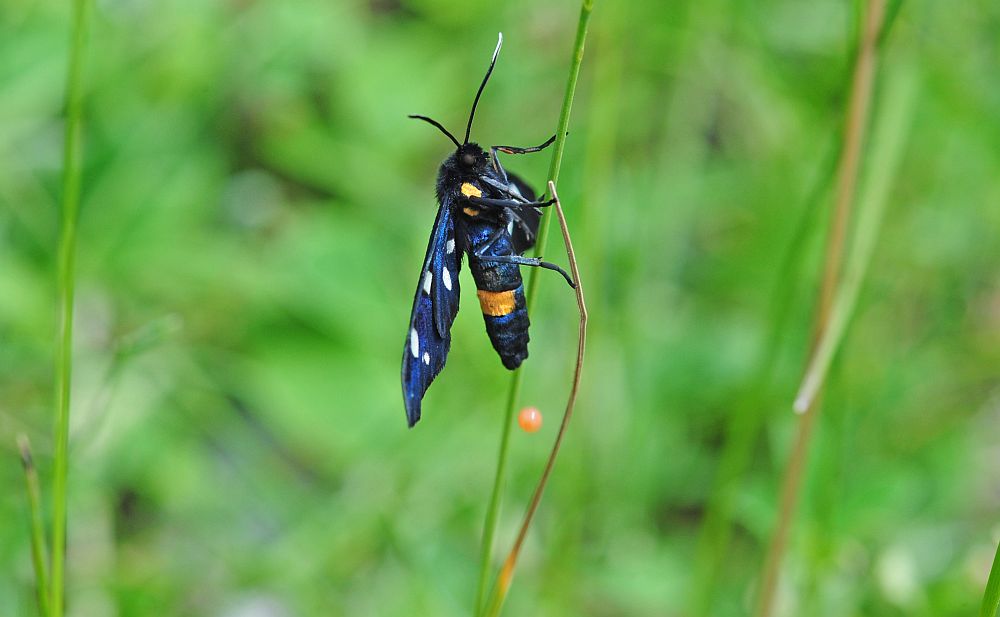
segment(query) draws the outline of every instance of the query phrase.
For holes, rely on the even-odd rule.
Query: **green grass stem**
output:
[[[66,113],[62,189],[61,222],[58,249],[57,293],[59,300],[59,325],[56,345],[54,457],[52,544],[51,613],[54,617],[61,617],[64,613],[68,467],[68,448],[72,370],[72,350],[75,283],[75,260],[82,171],[81,139],[83,91],[82,78],[89,0],[74,0],[66,88]]]
[[[475,614],[480,615],[484,609],[483,605],[490,576],[490,566],[503,489],[505,484],[510,435],[521,386],[522,371],[516,369],[511,378],[502,428],[496,471],[483,529],[480,570],[475,601]],[[548,180],[557,185],[577,82],[583,57],[588,27],[594,0],[583,0],[580,12],[567,83],[559,119],[548,176]],[[541,222],[535,252],[536,256],[543,255],[552,216],[544,216]],[[534,268],[529,274],[526,295],[526,300],[529,307],[533,305],[538,289],[538,269]]]

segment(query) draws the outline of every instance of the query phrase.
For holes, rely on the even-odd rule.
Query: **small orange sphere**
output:
[[[526,432],[531,433],[537,432],[541,428],[542,422],[542,414],[536,407],[526,407],[519,412],[518,419],[519,426]]]

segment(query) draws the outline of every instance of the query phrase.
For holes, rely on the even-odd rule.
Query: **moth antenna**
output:
[[[457,140],[443,125],[429,117],[418,115],[408,115],[409,118],[422,120],[438,128],[442,132],[459,148],[461,144]]]
[[[466,144],[468,144],[476,108],[486,84],[494,68],[499,53],[502,46],[503,40],[502,31],[498,35],[498,42],[492,57],[490,65],[482,82],[478,90],[473,103],[468,122],[464,142]]]

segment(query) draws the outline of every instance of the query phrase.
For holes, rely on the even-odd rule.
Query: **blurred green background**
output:
[[[439,133],[404,116],[425,112],[459,133],[500,29],[506,44],[480,107],[473,136],[483,144],[536,144],[554,132],[579,8],[577,1],[291,0],[98,0],[93,12],[86,60],[85,167],[79,243],[69,543],[69,612],[75,616],[207,615],[227,617],[469,615],[508,377],[489,345],[468,277],[448,367],[427,394],[422,423],[407,431],[399,385],[399,364],[412,297],[434,214],[433,177],[451,146]],[[860,8],[853,1],[682,0],[668,3],[596,3],[560,184],[589,297],[591,342],[577,415],[522,559],[505,613],[511,615],[748,615],[776,510],[777,493],[795,423],[790,407],[806,357]],[[1000,4],[984,0],[955,3],[907,0],[884,41],[879,84],[895,71],[911,71],[918,85],[901,163],[856,317],[832,372],[779,593],[779,615],[969,615],[978,607],[1000,526],[1000,178]],[[56,244],[69,5],[55,0],[3,0],[0,23],[0,615],[35,615],[23,483],[13,436],[31,436],[46,488],[50,478]],[[517,431],[496,553],[506,552],[554,434],[568,386],[576,331],[575,300],[555,274],[543,272],[522,399],[546,413],[546,426],[534,436]],[[747,464],[730,486],[731,534],[704,531],[720,461],[730,443],[746,444]],[[540,186],[549,156],[510,158],[507,165]],[[565,261],[554,228],[547,256]]]

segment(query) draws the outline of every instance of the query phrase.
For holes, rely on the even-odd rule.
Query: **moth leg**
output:
[[[508,154],[523,154],[539,152],[551,145],[556,140],[556,135],[554,135],[540,145],[533,147],[522,148],[521,147],[496,145],[492,147],[491,150],[494,154],[498,151]]]
[[[503,211],[502,221],[503,225],[497,229],[489,236],[484,244],[474,253],[477,257],[481,256],[495,244],[505,233],[509,233],[508,226],[513,219],[522,220],[520,216],[512,209],[506,208]]]
[[[551,145],[556,140],[556,135],[554,135],[542,144],[538,146],[525,148],[512,146],[495,145],[490,148],[492,159],[494,163],[494,169],[502,175],[506,183],[508,180],[505,170],[500,166],[499,161],[496,155],[498,151],[507,154],[523,154],[539,152]]]
[[[496,256],[492,255],[481,255],[477,252],[473,254],[481,261],[485,262],[504,263],[510,263],[527,266],[539,267],[559,272],[564,278],[571,288],[575,289],[576,287],[571,277],[559,266],[550,262],[543,261],[539,258],[518,256],[516,255]]]
[[[533,207],[546,207],[555,203],[554,199],[543,201],[528,201],[522,202],[511,199],[499,199],[469,196],[465,198],[469,203],[482,207],[494,207],[509,208],[530,206]]]
[[[488,176],[481,176],[480,180],[504,193],[508,194],[510,198],[516,200],[523,206],[531,201],[518,193],[511,192],[511,189],[518,190],[516,185],[511,184],[504,171],[501,169],[504,179],[503,183],[493,179]]]
[[[491,147],[491,157],[494,170],[501,176],[503,180],[503,184],[509,184],[509,179],[506,171],[500,163],[497,154],[497,147]],[[504,187],[496,187],[501,189]]]
[[[510,218],[521,225],[526,237],[529,241],[533,241],[535,236],[532,232],[526,221],[518,214],[516,210],[507,207],[506,211]]]
[[[478,249],[473,254],[479,257],[486,251],[492,247],[506,232],[506,226],[501,226],[489,236],[486,242]]]

